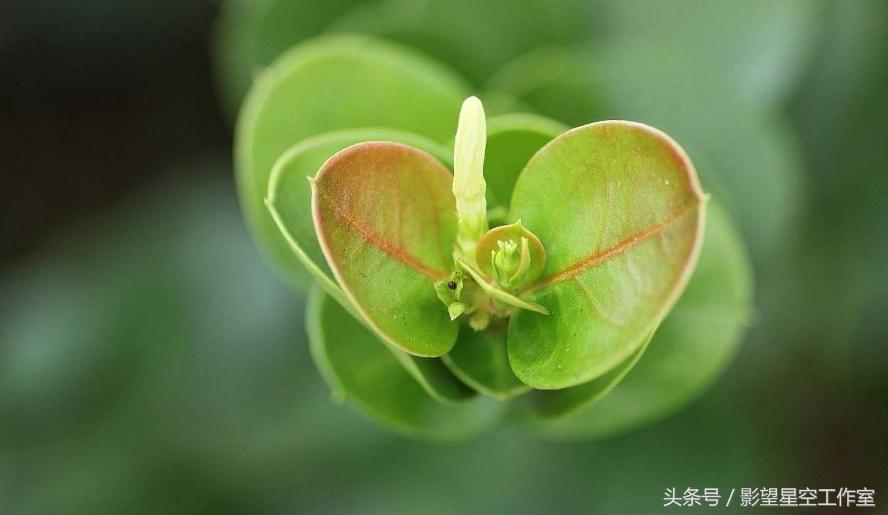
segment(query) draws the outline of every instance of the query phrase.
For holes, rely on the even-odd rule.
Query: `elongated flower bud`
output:
[[[476,97],[469,97],[464,101],[460,113],[454,148],[454,177],[452,190],[455,197],[458,217],[457,249],[465,259],[474,261],[477,242],[488,229],[486,197],[486,183],[483,176],[483,166],[486,143],[486,125],[484,109],[480,100]]]

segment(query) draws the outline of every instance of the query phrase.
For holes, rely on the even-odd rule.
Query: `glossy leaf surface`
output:
[[[292,257],[290,248],[281,236],[264,205],[271,170],[278,158],[293,145],[308,137],[330,131],[366,127],[381,127],[409,131],[439,142],[449,141],[455,131],[457,114],[466,88],[445,69],[408,50],[372,39],[355,37],[327,37],[297,46],[282,56],[258,78],[245,103],[237,127],[235,158],[239,194],[249,225],[273,261],[294,284],[303,286],[312,280],[309,275]]]
[[[509,365],[506,349],[505,328],[501,327],[499,331],[489,329],[484,331],[476,331],[463,326],[456,344],[452,350],[441,358],[447,367],[461,380],[483,394],[501,400],[505,400],[525,392],[530,389],[516,378]]]
[[[707,214],[706,235],[698,266],[679,302],[657,331],[646,353],[633,370],[606,396],[576,414],[557,419],[534,419],[529,423],[534,430],[552,436],[571,438],[599,437],[636,427],[672,412],[691,400],[713,381],[733,356],[749,323],[752,277],[742,243],[723,210],[711,202]]]
[[[387,342],[404,351],[417,356],[436,357],[448,352],[455,342],[459,326],[451,320],[436,295],[432,283],[449,277],[453,267],[452,252],[456,231],[456,218],[451,190],[451,173],[431,155],[406,145],[389,142],[367,142],[349,147],[327,160],[312,183],[313,219],[324,254],[338,282],[356,307]]]
[[[560,389],[593,380],[625,360],[638,349],[668,311],[684,287],[697,258],[703,220],[703,197],[693,166],[677,144],[661,132],[647,126],[629,122],[600,122],[574,129],[556,138],[533,157],[518,179],[512,200],[511,218],[521,219],[525,226],[540,237],[547,252],[547,266],[541,278],[524,291],[525,297],[548,308],[550,317],[519,310],[510,321],[508,348],[510,363],[519,379],[537,389]]]
[[[373,421],[408,435],[436,439],[455,439],[468,437],[497,423],[503,411],[503,405],[492,399],[481,398],[456,405],[440,403],[428,395],[403,369],[392,355],[373,335],[334,301],[316,289],[309,299],[307,322],[313,359],[336,397],[352,405]]]

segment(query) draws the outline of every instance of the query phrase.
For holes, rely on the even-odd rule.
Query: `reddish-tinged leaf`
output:
[[[330,158],[317,174],[312,187],[313,218],[324,255],[340,285],[366,319],[388,342],[413,355],[432,357],[442,355],[451,349],[456,339],[458,324],[450,320],[435,294],[433,283],[448,276],[452,268],[452,248],[456,230],[456,219],[451,188],[451,174],[431,155],[406,145],[389,142],[366,142],[349,147]]]

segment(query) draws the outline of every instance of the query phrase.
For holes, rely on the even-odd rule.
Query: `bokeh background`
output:
[[[888,486],[888,29],[888,3],[877,0],[628,1],[522,0],[484,2],[244,0],[144,0],[89,2],[37,0],[0,3],[0,160],[3,206],[0,231],[0,513],[308,513],[312,514],[649,513],[660,510],[667,487],[872,487],[880,504]],[[334,402],[308,357],[302,317],[303,299],[275,276],[249,239],[234,196],[230,128],[251,75],[292,44],[325,32],[367,32],[421,49],[463,74],[479,91],[508,90],[527,108],[572,124],[604,118],[628,118],[651,123],[676,136],[696,159],[707,188],[721,197],[742,228],[756,271],[756,315],[738,355],[715,385],[688,407],[644,428],[594,441],[547,441],[507,428],[465,443],[429,444],[394,436]]]

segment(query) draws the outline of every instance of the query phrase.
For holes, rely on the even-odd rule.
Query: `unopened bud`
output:
[[[461,300],[464,283],[460,273],[456,273],[446,280],[436,281],[434,284],[435,291],[440,301],[447,307],[451,320],[454,320],[466,311],[467,307]]]
[[[481,270],[496,281],[503,289],[513,290],[525,285],[537,278],[542,272],[545,266],[545,251],[539,239],[522,225],[520,221],[514,224],[498,227],[490,230],[480,239],[476,252],[476,259]]]

